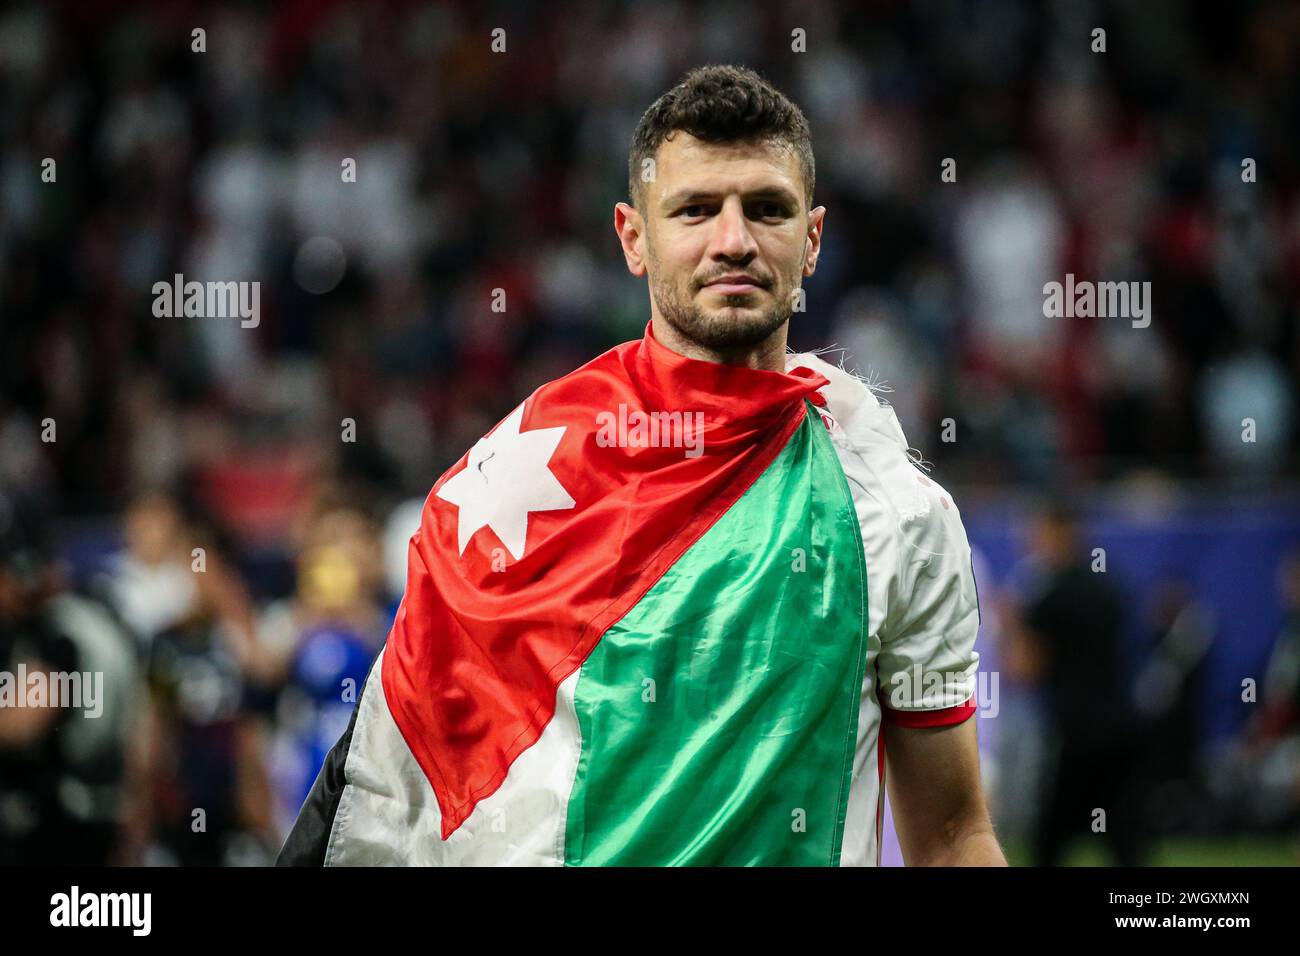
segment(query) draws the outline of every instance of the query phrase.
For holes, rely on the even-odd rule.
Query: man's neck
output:
[[[730,350],[719,350],[708,348],[681,334],[673,325],[656,314],[652,314],[652,329],[655,339],[670,350],[689,358],[722,364],[773,371],[784,372],[788,324],[783,324],[764,340],[756,345]]]

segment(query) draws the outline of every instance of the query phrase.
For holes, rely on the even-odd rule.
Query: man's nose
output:
[[[719,213],[715,220],[715,228],[710,253],[714,259],[723,259],[735,261],[747,261],[757,254],[758,248],[744,213],[743,207],[738,197],[732,196],[725,200]]]

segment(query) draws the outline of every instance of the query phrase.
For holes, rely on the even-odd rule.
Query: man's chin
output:
[[[700,344],[715,349],[724,349],[746,348],[760,344],[780,328],[788,318],[774,315],[769,307],[763,308],[750,305],[736,305],[729,304],[710,308],[701,307],[697,312],[698,321],[692,323],[691,337]]]
[[[759,291],[735,295],[723,295],[705,287],[696,298],[697,312],[712,324],[716,322],[738,322],[742,324],[761,324],[771,313],[771,302],[768,296]]]

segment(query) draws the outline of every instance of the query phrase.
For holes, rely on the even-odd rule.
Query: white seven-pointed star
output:
[[[524,407],[522,403],[489,435],[479,440],[470,451],[465,469],[450,478],[437,493],[438,497],[458,507],[458,543],[461,556],[474,533],[485,526],[490,527],[517,561],[524,555],[529,512],[570,509],[576,504],[547,465],[567,428],[563,426],[520,432]]]

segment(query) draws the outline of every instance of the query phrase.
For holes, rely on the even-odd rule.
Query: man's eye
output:
[[[695,218],[705,215],[705,206],[698,204],[691,204],[681,210],[682,214],[689,218]]]
[[[786,214],[784,207],[778,203],[772,202],[759,203],[758,209],[758,213],[761,218],[784,218]]]

